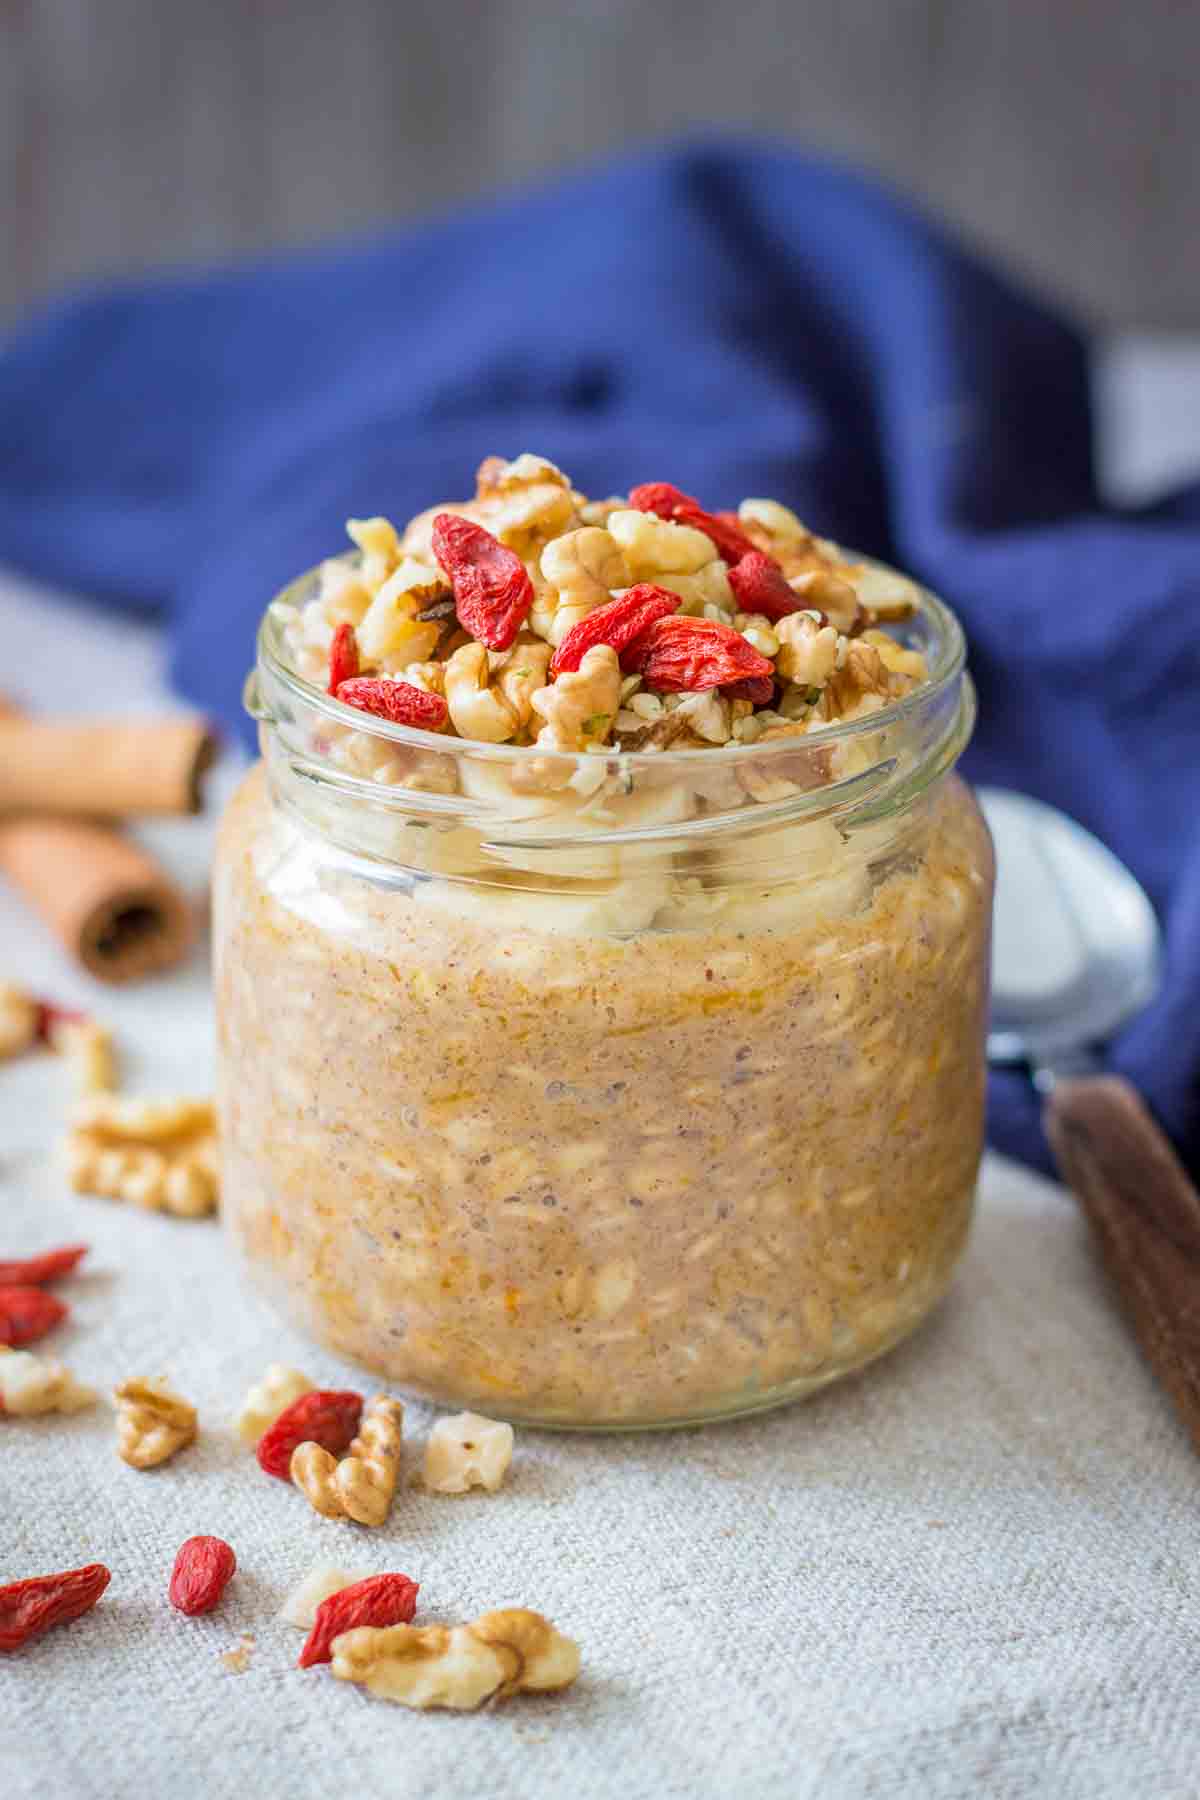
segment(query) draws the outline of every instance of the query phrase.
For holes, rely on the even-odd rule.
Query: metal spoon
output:
[[[1161,977],[1161,936],[1148,898],[1128,870],[1095,838],[1060,812],[1017,793],[985,788],[978,795],[996,844],[998,869],[992,969],[993,1001],[987,1053],[993,1062],[1028,1065],[1035,1085],[1045,1095],[1044,1126],[1062,1176],[1089,1216],[1122,1304],[1146,1354],[1200,1449],[1200,1196],[1164,1134],[1133,1087],[1121,1077],[1104,1074],[1099,1047],[1153,997]]]

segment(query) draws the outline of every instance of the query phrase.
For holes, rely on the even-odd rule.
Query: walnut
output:
[[[118,1453],[132,1468],[147,1469],[162,1463],[193,1442],[198,1434],[196,1409],[172,1391],[163,1380],[130,1379],[114,1389],[117,1406]]]
[[[491,1493],[499,1490],[511,1462],[514,1434],[510,1425],[467,1412],[436,1420],[427,1442],[423,1470],[423,1480],[426,1487],[439,1493],[462,1493],[474,1486],[481,1486]]]
[[[654,514],[631,509],[614,511],[607,520],[607,530],[623,551],[633,580],[656,580],[663,575],[694,575],[713,561],[716,555],[715,545],[704,533],[691,527],[660,519]]]
[[[349,519],[346,523],[346,531],[361,553],[358,576],[369,593],[373,594],[399,563],[401,555],[400,541],[394,525],[385,517],[374,516],[366,519]]]
[[[906,649],[887,633],[881,630],[869,629],[862,633],[860,641],[876,649],[889,674],[903,677],[915,684],[928,680],[928,668],[924,657],[920,652]]]
[[[608,531],[595,525],[565,533],[547,544],[540,559],[540,572],[556,595],[549,634],[551,643],[559,645],[570,629],[599,606],[609,602],[613,591],[629,587],[632,578],[622,550]]]
[[[856,719],[879,710],[908,690],[909,684],[906,678],[890,673],[877,648],[861,639],[848,643],[842,665],[831,676],[816,710],[825,721]]]
[[[236,1421],[236,1429],[241,1440],[250,1448],[256,1447],[262,1436],[285,1409],[306,1393],[313,1391],[315,1384],[297,1369],[278,1363],[271,1363],[261,1380],[249,1389]]]
[[[449,592],[449,586],[438,567],[406,556],[380,586],[356,630],[358,645],[364,661],[375,665],[385,663],[390,673],[426,659],[436,647],[442,631],[441,620],[423,620],[418,616],[427,606]]]
[[[743,527],[756,528],[755,540],[764,535],[768,541],[763,548],[770,548],[777,543],[805,544],[811,541],[812,533],[790,509],[778,502],[770,499],[746,498],[739,507],[738,516]]]
[[[789,584],[802,601],[804,606],[821,610],[838,632],[848,633],[859,623],[862,611],[855,588],[850,582],[822,567],[818,567],[793,575],[789,574]]]
[[[529,725],[532,715],[532,694],[546,684],[551,654],[551,646],[528,633],[522,633],[518,637],[499,672],[497,683],[502,697],[515,714],[519,728],[523,730]]]
[[[37,1040],[41,1010],[33,997],[14,985],[0,982],[0,1061],[19,1055],[31,1047]]]
[[[452,723],[461,737],[489,742],[504,742],[516,735],[519,721],[516,710],[502,693],[490,685],[490,663],[486,647],[472,640],[455,651],[444,665],[443,675],[444,691]]]
[[[485,459],[478,473],[478,494],[470,514],[499,540],[523,557],[533,557],[542,544],[569,529],[575,519],[575,498],[567,477],[545,458],[526,452],[507,464],[493,458]]]
[[[348,1571],[330,1564],[317,1563],[287,1596],[279,1615],[285,1622],[305,1631],[311,1630],[319,1606],[333,1594],[368,1577],[370,1570]]]
[[[78,1102],[64,1143],[68,1177],[75,1191],[97,1194],[180,1216],[195,1217],[213,1212],[217,1206],[216,1127],[212,1102],[179,1098],[157,1100],[120,1098],[109,1094],[94,1094]]]
[[[608,740],[620,703],[621,673],[617,653],[608,645],[596,645],[586,652],[577,671],[564,673],[552,684],[537,691],[530,697],[533,710],[546,721],[536,741],[545,750],[578,751]]]
[[[823,687],[836,666],[839,642],[838,634],[832,625],[823,625],[811,613],[802,612],[787,615],[773,627],[779,643],[776,665],[777,672],[784,680],[805,688]]]
[[[96,1400],[95,1391],[76,1382],[70,1371],[60,1362],[42,1357],[27,1351],[15,1351],[0,1345],[0,1411],[15,1416],[32,1416],[50,1413],[71,1413],[90,1407]]]
[[[580,1664],[579,1646],[534,1611],[512,1608],[485,1614],[471,1625],[418,1627],[404,1625],[381,1628],[361,1627],[333,1639],[332,1671],[335,1678],[361,1684],[374,1696],[419,1709],[440,1707],[466,1711],[522,1691],[547,1691],[566,1687],[576,1678]]]
[[[380,1394],[366,1403],[358,1435],[340,1461],[316,1442],[303,1443],[292,1453],[290,1476],[317,1512],[329,1518],[347,1517],[365,1525],[378,1526],[387,1519],[398,1479],[401,1450],[403,1408],[400,1402]]]
[[[693,573],[660,573],[653,578],[656,584],[678,595],[682,600],[681,612],[701,617],[709,608],[715,608],[718,615],[730,615],[736,610],[736,601],[728,580],[727,566],[723,560],[715,558]]]

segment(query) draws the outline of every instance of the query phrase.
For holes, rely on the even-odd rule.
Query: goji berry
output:
[[[336,697],[342,683],[358,677],[360,670],[360,657],[355,629],[352,623],[344,622],[337,626],[330,647],[327,693]]]
[[[608,645],[620,654],[631,645],[657,620],[677,612],[681,603],[679,596],[655,584],[639,583],[625,591],[622,595],[596,608],[569,631],[556,651],[550,665],[550,675],[577,671],[587,651],[599,644]]]
[[[433,522],[432,539],[436,560],[452,584],[459,623],[475,638],[492,650],[506,650],[512,645],[533,604],[534,592],[530,577],[521,559],[481,526],[456,514],[440,513]]]
[[[402,1573],[385,1573],[363,1579],[329,1596],[317,1609],[313,1626],[298,1659],[298,1666],[305,1668],[332,1660],[331,1646],[335,1638],[344,1632],[363,1626],[381,1627],[409,1623],[414,1616],[419,1585]]]
[[[728,570],[728,579],[741,611],[762,615],[773,621],[803,609],[804,602],[789,585],[778,564],[763,552],[752,549]]]
[[[362,1395],[351,1391],[315,1390],[303,1395],[283,1411],[259,1441],[257,1455],[260,1466],[269,1474],[286,1481],[290,1479],[290,1464],[293,1451],[303,1442],[315,1442],[336,1456],[343,1454],[356,1435],[363,1404]]]
[[[668,483],[658,482],[642,484],[631,491],[629,498],[630,506],[636,510],[652,512],[664,519],[695,528],[710,537],[720,557],[732,565],[756,548],[737,522],[731,522],[730,515],[708,512],[697,500]]]
[[[187,1539],[177,1553],[167,1595],[171,1605],[188,1616],[196,1616],[209,1612],[217,1605],[237,1566],[235,1553],[228,1543],[214,1536],[200,1535]]]
[[[22,1260],[0,1261],[0,1287],[11,1285],[34,1286],[52,1281],[71,1272],[87,1253],[89,1246],[82,1244],[64,1247]]]
[[[747,678],[724,685],[722,691],[728,698],[748,700],[755,706],[766,706],[774,699],[775,685],[773,678],[764,676]]]
[[[67,1317],[70,1308],[38,1286],[12,1285],[0,1287],[0,1343],[14,1348],[37,1341],[51,1331]]]
[[[748,679],[763,679],[773,676],[772,664],[731,627],[719,621],[687,616],[660,619],[643,634],[629,654],[648,687],[668,692],[701,691]]]
[[[445,722],[449,712],[444,698],[403,681],[385,678],[357,677],[341,683],[335,696],[344,703],[392,722],[429,730],[438,730]]]
[[[95,1605],[112,1578],[110,1572],[103,1564],[94,1563],[75,1570],[18,1581],[0,1588],[0,1652],[13,1650],[56,1625],[73,1621]]]

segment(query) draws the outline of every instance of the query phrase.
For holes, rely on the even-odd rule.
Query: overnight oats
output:
[[[248,696],[264,751],[226,815],[216,884],[224,1200],[229,1226],[255,1278],[320,1341],[419,1394],[518,1421],[577,1426],[672,1424],[751,1411],[812,1391],[880,1354],[912,1330],[944,1292],[964,1243],[981,1149],[991,853],[979,812],[953,770],[974,718],[959,626],[937,598],[887,568],[851,557],[768,499],[715,515],[664,482],[592,502],[541,457],[483,463],[474,500],[423,512],[401,533],[381,518],[350,522],[355,549],[301,579],[267,610]]]

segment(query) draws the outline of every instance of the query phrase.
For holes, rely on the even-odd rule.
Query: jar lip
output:
[[[965,671],[966,639],[956,614],[941,598],[914,578],[906,576],[918,596],[916,615],[932,626],[934,657],[928,680],[907,695],[861,718],[819,726],[800,736],[786,736],[769,742],[735,743],[698,749],[624,750],[612,744],[588,752],[556,751],[455,737],[385,720],[347,704],[302,678],[287,662],[282,646],[282,628],[274,610],[278,604],[298,605],[298,592],[319,579],[318,567],[303,572],[274,596],[261,621],[257,637],[258,663],[287,694],[332,722],[387,741],[422,750],[517,765],[536,755],[552,754],[557,762],[590,768],[599,760],[617,761],[626,770],[694,769],[698,760],[724,759],[724,766],[745,761],[768,761],[773,754],[795,755],[798,744],[824,746],[846,742],[918,716],[939,699]],[[901,573],[878,559],[847,549],[845,555],[869,568],[894,577]],[[357,553],[350,553],[346,561],[357,561]]]

